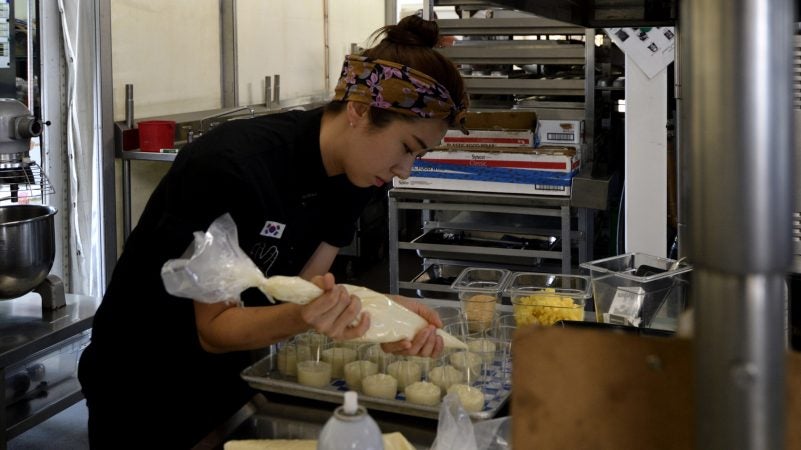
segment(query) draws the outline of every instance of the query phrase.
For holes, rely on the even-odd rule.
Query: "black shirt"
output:
[[[178,445],[194,443],[229,416],[253,394],[238,374],[251,362],[249,352],[210,354],[202,349],[198,340],[192,300],[166,294],[159,270],[167,260],[181,257],[193,241],[193,232],[204,231],[218,217],[229,212],[237,224],[239,245],[267,275],[297,275],[321,241],[341,248],[351,243],[357,218],[374,192],[374,188],[357,188],[343,175],[328,177],[324,171],[319,143],[322,109],[305,112],[296,111],[226,122],[183,148],[149,200],[120,257],[106,293],[94,319],[92,341],[80,360],[80,378],[92,419],[122,422],[121,414],[148,414],[149,422],[167,411],[180,416],[193,427],[179,432],[170,422],[170,436],[174,436]],[[242,295],[246,306],[267,304],[265,297],[252,288]],[[90,436],[114,433],[115,423],[106,423],[101,431],[90,426]],[[115,398],[124,385],[125,401]]]

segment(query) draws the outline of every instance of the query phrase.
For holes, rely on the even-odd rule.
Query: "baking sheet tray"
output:
[[[452,259],[465,254],[471,255],[471,260],[501,263],[522,264],[535,267],[541,263],[541,257],[546,256],[548,252],[554,252],[561,248],[561,239],[555,236],[548,236],[525,234],[518,235],[507,233],[467,230],[436,228],[427,231],[410,242],[420,257],[427,258]]]
[[[255,389],[340,404],[344,401],[344,393],[348,390],[343,379],[334,379],[327,387],[319,388],[301,385],[297,382],[295,377],[285,377],[278,372],[276,354],[270,354],[242,371],[241,376]],[[479,412],[469,413],[470,417],[476,419],[489,419],[494,417],[502,406],[507,402],[511,392],[511,364],[503,365],[501,360],[497,358],[483,374],[480,382],[484,384],[485,408]],[[439,415],[439,406],[430,406],[418,405],[407,402],[403,393],[398,393],[394,400],[372,397],[359,393],[359,403],[367,408],[401,414],[436,419]]]

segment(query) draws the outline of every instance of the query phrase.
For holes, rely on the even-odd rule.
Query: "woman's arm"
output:
[[[337,254],[340,249],[325,242],[321,242],[318,247],[306,263],[301,271],[300,276],[305,279],[308,280],[315,276],[321,276],[329,271]]]
[[[259,349],[312,328],[334,339],[343,340],[355,338],[363,335],[369,327],[370,322],[368,314],[363,314],[358,324],[352,327],[350,325],[358,316],[361,309],[361,302],[354,296],[349,295],[344,287],[335,285],[334,277],[330,273],[311,280],[325,291],[321,296],[306,305],[286,304],[271,306],[242,308],[231,304],[220,303],[208,304],[194,301],[195,317],[199,340],[204,350],[213,353],[221,353],[230,351]]]

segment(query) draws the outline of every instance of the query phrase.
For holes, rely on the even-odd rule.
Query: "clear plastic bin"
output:
[[[640,253],[629,253],[613,257],[584,263],[580,266],[590,271],[596,314],[597,322],[676,331],[678,324],[678,318],[685,307],[690,274],[692,266],[671,259]]]
[[[478,328],[490,328],[495,321],[505,285],[510,272],[505,269],[468,267],[464,269],[451,286],[458,294],[464,317]]]
[[[32,354],[28,358],[12,364],[5,368],[5,401],[7,406],[17,401],[30,399],[39,396],[46,396],[48,389],[68,379],[77,377],[78,360],[84,348],[89,344],[91,337],[91,331],[86,330],[61,342]]]
[[[584,317],[584,307],[587,300],[591,298],[589,277],[576,275],[572,275],[526,272],[517,272],[512,274],[505,292],[511,297],[516,325],[523,326],[534,324],[545,325],[552,325],[561,320],[582,321]]]

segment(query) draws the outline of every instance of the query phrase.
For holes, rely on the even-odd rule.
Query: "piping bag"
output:
[[[194,232],[194,241],[182,258],[169,260],[162,266],[161,275],[166,291],[173,296],[189,298],[206,303],[240,301],[240,292],[252,287],[260,289],[272,302],[276,300],[304,305],[323,294],[323,290],[312,283],[296,276],[277,276],[265,277],[261,271],[239,246],[236,226],[230,214],[226,213],[215,220],[205,232]],[[371,319],[370,327],[364,335],[351,341],[357,342],[384,343],[413,338],[418,331],[428,326],[428,322],[417,314],[384,295],[364,287],[343,284],[349,294],[358,296],[362,303],[362,311],[368,311]],[[442,337],[445,347],[467,349],[467,344],[438,328],[436,333]]]

